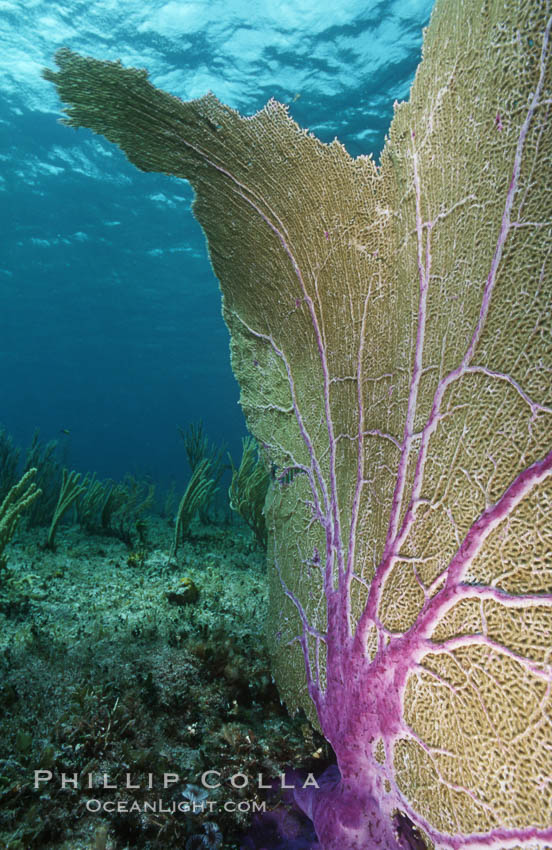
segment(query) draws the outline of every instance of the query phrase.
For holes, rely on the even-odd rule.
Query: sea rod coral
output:
[[[544,848],[552,846],[552,285],[552,92],[550,62],[551,9],[549,0],[437,0],[409,102],[397,106],[379,167],[368,157],[351,158],[337,141],[326,146],[297,126],[274,100],[253,117],[245,119],[210,95],[186,104],[148,84],[146,72],[59,51],[57,72],[46,71],[68,106],[66,124],[88,127],[119,145],[138,168],[188,178],[196,191],[194,211],[206,234],[232,340],[232,360],[248,425],[275,474],[266,502],[271,591],[269,630],[278,685],[291,710],[302,705],[327,736],[337,755],[339,775],[327,776],[320,790],[297,791],[298,802],[313,819],[323,850],[388,850],[425,845],[441,848]]]

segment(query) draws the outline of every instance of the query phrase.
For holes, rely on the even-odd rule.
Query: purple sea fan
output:
[[[274,781],[272,791],[268,791],[266,811],[254,813],[250,827],[240,843],[240,850],[320,850],[320,846],[316,838],[312,823],[300,809],[294,799],[294,789],[304,786],[306,777],[298,771],[285,770],[286,784],[290,786],[289,790],[283,790],[278,782]]]
[[[323,850],[394,850],[423,843],[444,850],[542,848],[552,846],[552,351],[550,306],[552,302],[552,91],[550,49],[552,18],[551,0],[437,0],[409,102],[397,105],[379,168],[368,156],[352,160],[338,141],[326,146],[296,126],[283,106],[273,101],[247,120],[209,96],[185,104],[149,85],[146,73],[60,51],[58,73],[47,72],[69,105],[68,124],[88,126],[120,145],[139,169],[164,171],[190,180],[197,193],[194,210],[207,236],[232,339],[232,361],[249,427],[273,468],[289,470],[286,480],[273,480],[265,505],[271,598],[269,622],[275,677],[290,710],[302,706],[334,746],[340,773],[318,789],[297,790],[297,800],[313,820]],[[311,569],[314,551],[321,555],[318,569]],[[331,221],[331,241],[320,237]],[[248,236],[236,244],[236,227]],[[263,362],[262,379],[251,363]]]

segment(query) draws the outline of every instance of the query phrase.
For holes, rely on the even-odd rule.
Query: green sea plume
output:
[[[30,468],[19,481],[10,488],[0,505],[0,572],[5,568],[7,559],[4,554],[5,548],[13,536],[18,522],[23,512],[31,505],[33,501],[41,495],[41,491],[32,480],[37,471],[35,468]]]
[[[267,542],[267,529],[264,514],[264,507],[270,480],[270,476],[265,463],[259,454],[256,442],[252,437],[246,436],[242,441],[242,456],[239,467],[235,468],[231,456],[232,474],[231,483],[228,491],[230,508],[239,514],[251,529],[257,542],[262,548],[266,548]]]

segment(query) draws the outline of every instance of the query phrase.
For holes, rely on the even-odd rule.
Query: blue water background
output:
[[[192,192],[186,181],[136,171],[116,148],[85,130],[76,131],[59,125],[60,107],[54,88],[39,75],[62,44],[86,54],[148,68],[153,83],[187,100],[212,90],[224,103],[252,115],[272,96],[288,105],[294,119],[327,143],[337,136],[353,156],[381,151],[395,99],[406,99],[420,56],[422,28],[429,20],[431,0],[254,2],[235,0],[116,2],[112,0],[13,2],[0,2],[0,423],[25,447],[38,427],[43,440],[56,438],[65,444],[71,467],[118,479],[127,473],[149,474],[164,487],[173,476],[180,482],[188,473],[176,427],[201,420],[213,442],[226,441],[237,461],[245,426],[229,361],[229,339],[221,314],[218,284],[210,269],[203,234],[191,214]]]

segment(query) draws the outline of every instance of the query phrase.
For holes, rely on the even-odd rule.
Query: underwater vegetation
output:
[[[229,491],[230,507],[242,517],[253,532],[257,541],[262,548],[267,548],[267,529],[264,514],[264,507],[270,480],[270,474],[260,456],[254,439],[249,436],[243,439],[242,459],[238,468],[232,464],[232,477]]]
[[[551,285],[552,155],[551,7],[549,2],[502,3],[497,0],[437,0],[409,102],[397,105],[379,167],[367,156],[353,160],[337,141],[327,146],[299,128],[275,100],[251,118],[243,118],[210,95],[186,104],[149,84],[146,72],[60,50],[57,71],[45,71],[67,106],[65,124],[90,128],[120,146],[137,168],[188,178],[196,193],[194,212],[205,231],[232,339],[232,360],[249,429],[275,475],[266,500],[270,589],[269,625],[273,670],[290,711],[302,706],[332,745],[338,762],[318,789],[296,790],[295,800],[313,820],[322,850],[517,848],[548,848],[552,841],[552,523],[552,404]]]
[[[209,476],[213,479],[214,485],[210,495],[200,507],[199,512],[202,521],[207,522],[209,515],[209,509],[213,504],[215,495],[218,491],[224,472],[230,468],[225,459],[227,452],[227,447],[224,443],[220,446],[210,442],[203,429],[203,422],[191,423],[186,430],[178,426],[178,432],[184,444],[189,467],[193,475],[197,466],[204,461],[209,461]]]
[[[6,558],[3,554],[5,548],[11,539],[14,533],[21,514],[26,510],[41,493],[32,480],[37,470],[32,468],[24,474],[19,482],[10,487],[4,499],[0,504],[0,575],[6,566]]]
[[[0,542],[0,555],[15,531],[20,515],[25,513],[28,526],[49,525],[44,548],[56,551],[55,536],[59,525],[72,508],[77,521],[89,534],[116,537],[132,548],[137,539],[144,545],[146,528],[142,515],[151,511],[155,501],[155,485],[148,481],[140,481],[129,475],[121,482],[99,481],[94,474],[83,477],[81,473],[63,468],[56,458],[57,441],[51,441],[44,447],[36,432],[27,454],[22,477],[18,473],[21,451],[4,429],[0,429]],[[169,557],[174,558],[180,541],[190,535],[190,524],[199,513],[204,524],[210,521],[208,509],[212,504],[225,469],[233,469],[232,481],[228,493],[228,507],[240,515],[251,528],[259,545],[266,548],[266,536],[258,531],[264,528],[264,503],[268,482],[268,474],[260,458],[252,460],[252,438],[244,439],[244,454],[237,472],[229,455],[230,465],[221,462],[227,447],[217,448],[209,443],[200,424],[189,426],[188,431],[179,430],[184,440],[192,474],[176,511],[174,520],[175,534]],[[174,498],[174,486],[165,498],[164,511],[169,516]],[[239,486],[240,499],[237,508],[232,504]],[[239,485],[235,481],[240,470]],[[260,480],[264,489],[259,489]]]
[[[215,480],[208,477],[211,465],[209,459],[205,458],[194,469],[186,489],[179,504],[176,516],[174,540],[170,555],[172,559],[176,554],[180,538],[187,535],[192,519],[199,510],[211,501],[216,491]]]
[[[26,523],[31,508],[42,495],[34,483],[39,474],[33,467],[20,475],[18,464],[23,454],[5,432],[0,432],[0,443],[9,447],[0,461],[0,787],[0,849],[25,850],[44,847],[59,850],[117,850],[125,848],[241,848],[254,804],[261,804],[266,793],[256,785],[260,773],[269,782],[291,768],[320,771],[331,757],[330,749],[303,717],[290,720],[273,683],[264,633],[267,599],[266,554],[242,521],[228,522],[231,511],[205,524],[195,515],[173,558],[174,525],[156,507],[151,483],[128,478],[121,483],[99,481],[50,466],[59,486],[54,546],[45,545],[52,514],[36,525]],[[214,811],[170,811],[193,793],[200,803],[207,793],[200,783],[203,771],[220,771],[221,786],[207,792]],[[251,780],[248,787],[229,786],[229,777],[244,772]],[[181,780],[167,789],[162,786],[165,773],[178,774]],[[272,794],[272,806],[288,810],[294,804]],[[163,810],[141,809],[162,798]],[[32,780],[36,769],[45,779],[37,788]],[[63,788],[62,775],[79,779]],[[254,835],[246,846],[260,849]],[[118,533],[120,522],[132,535]]]

